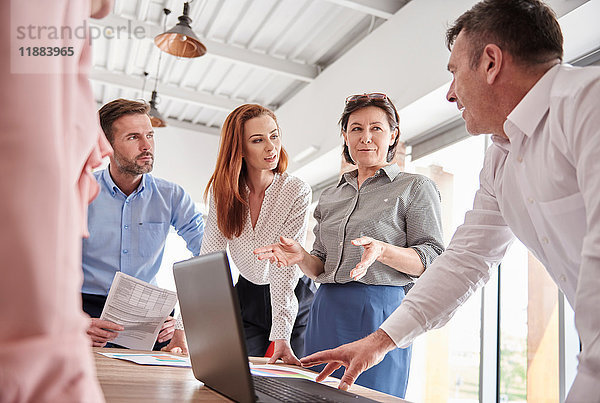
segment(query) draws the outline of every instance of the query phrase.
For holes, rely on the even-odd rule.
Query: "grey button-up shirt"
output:
[[[314,214],[317,224],[314,229],[315,241],[311,253],[324,261],[324,272],[315,279],[318,283],[346,283],[354,280],[350,276],[350,272],[361,259],[363,247],[351,245],[351,241],[362,236],[366,236],[401,247],[411,247],[418,253],[425,268],[443,251],[440,197],[439,192],[434,182],[425,176],[401,172],[397,164],[392,164],[378,170],[373,177],[366,179],[359,190],[357,180],[358,172],[355,170],[344,174],[338,184],[325,190],[320,198]],[[410,276],[377,261],[369,267],[366,275],[358,281],[366,284],[403,286],[413,281]]]

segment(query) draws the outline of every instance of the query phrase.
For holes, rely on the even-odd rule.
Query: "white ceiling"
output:
[[[171,120],[171,125],[209,134],[218,134],[221,124],[228,113],[240,104],[254,102],[276,109],[318,76],[320,72],[402,7],[408,0],[377,1],[355,0],[194,0],[190,5],[192,28],[209,50],[204,57],[193,59],[179,58],[163,53],[158,79],[159,111]],[[144,72],[149,72],[144,95],[146,99],[154,87],[160,51],[153,43],[153,38],[163,31],[164,7],[172,11],[166,20],[167,29],[175,25],[183,9],[183,0],[116,0],[112,15],[93,24],[110,34],[95,38],[92,77],[96,101],[102,104],[118,97],[141,98]]]
[[[474,0],[302,0],[194,0],[189,7],[193,30],[209,50],[205,56],[194,59],[182,59],[163,53],[158,81],[159,111],[168,118],[168,128],[157,129],[157,159],[154,174],[181,184],[199,202],[215,163],[221,124],[228,113],[240,104],[251,102],[265,105],[275,109],[283,131],[284,144],[293,159],[307,149],[314,150],[303,161],[291,161],[290,169],[314,185],[339,171],[339,129],[336,124],[346,95],[368,91],[386,91],[401,111],[401,132],[414,137],[455,116],[440,97],[450,78],[445,68],[448,55],[443,35],[447,25],[473,4]],[[106,34],[94,40],[92,82],[96,101],[101,104],[119,97],[135,99],[142,97],[144,71],[149,73],[143,96],[147,101],[155,83],[159,50],[153,43],[153,37],[162,32],[163,7],[172,11],[166,22],[167,28],[174,26],[183,8],[183,0],[116,0],[113,13],[103,20],[93,22],[94,27]],[[584,23],[575,22],[594,45],[584,44],[575,52],[584,52],[600,44],[599,29],[588,12]],[[560,16],[577,7],[587,0],[550,0],[551,4]],[[595,11],[600,4],[600,0],[591,0]],[[581,44],[581,39],[572,39],[574,43]]]

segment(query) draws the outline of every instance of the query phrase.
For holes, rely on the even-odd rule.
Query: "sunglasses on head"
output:
[[[376,93],[368,93],[353,95],[348,96],[345,101],[346,104],[354,102],[364,101],[371,100],[386,100],[388,99],[387,95],[383,93],[379,93],[375,92]]]

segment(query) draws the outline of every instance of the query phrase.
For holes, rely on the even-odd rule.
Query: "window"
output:
[[[573,311],[548,275],[544,267],[531,255],[523,244],[516,240],[509,249],[499,269],[493,269],[488,284],[471,297],[457,312],[447,325],[417,338],[414,343],[410,376],[406,399],[411,401],[428,402],[469,402],[488,401],[515,402],[537,401],[562,402],[574,379],[579,343],[573,320]],[[442,196],[442,212],[445,240],[447,244],[458,225],[462,224],[465,212],[471,208],[475,192],[479,186],[479,176],[487,142],[484,136],[467,138],[416,160],[406,162],[406,171],[424,174],[436,182]]]
[[[429,402],[477,402],[479,398],[479,386],[481,309],[481,289],[471,297],[457,312],[447,325],[417,338],[414,342],[410,375],[406,399],[410,401]],[[442,199],[442,218],[446,246],[458,225],[462,224],[465,212],[471,208],[476,190],[479,188],[479,173],[482,167],[485,148],[485,136],[469,137],[415,161],[405,161],[406,171],[426,175],[437,183]]]

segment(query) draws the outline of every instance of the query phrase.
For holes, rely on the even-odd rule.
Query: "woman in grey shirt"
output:
[[[405,295],[405,287],[414,281],[443,250],[439,193],[433,181],[423,176],[401,172],[397,164],[391,162],[395,154],[399,133],[399,118],[395,107],[385,94],[373,93],[348,97],[340,122],[344,145],[344,156],[347,162],[357,165],[357,169],[344,174],[338,184],[323,191],[314,214],[318,224],[314,227],[315,241],[310,255],[295,241],[282,237],[279,243],[254,250],[260,259],[269,259],[281,266],[297,264],[305,274],[321,283],[312,305],[305,338],[305,352],[309,354],[357,340],[375,331],[388,316],[398,307]],[[404,398],[408,377],[411,347],[389,353],[381,363],[362,374],[355,383]],[[343,371],[339,370],[332,374],[341,377]]]

